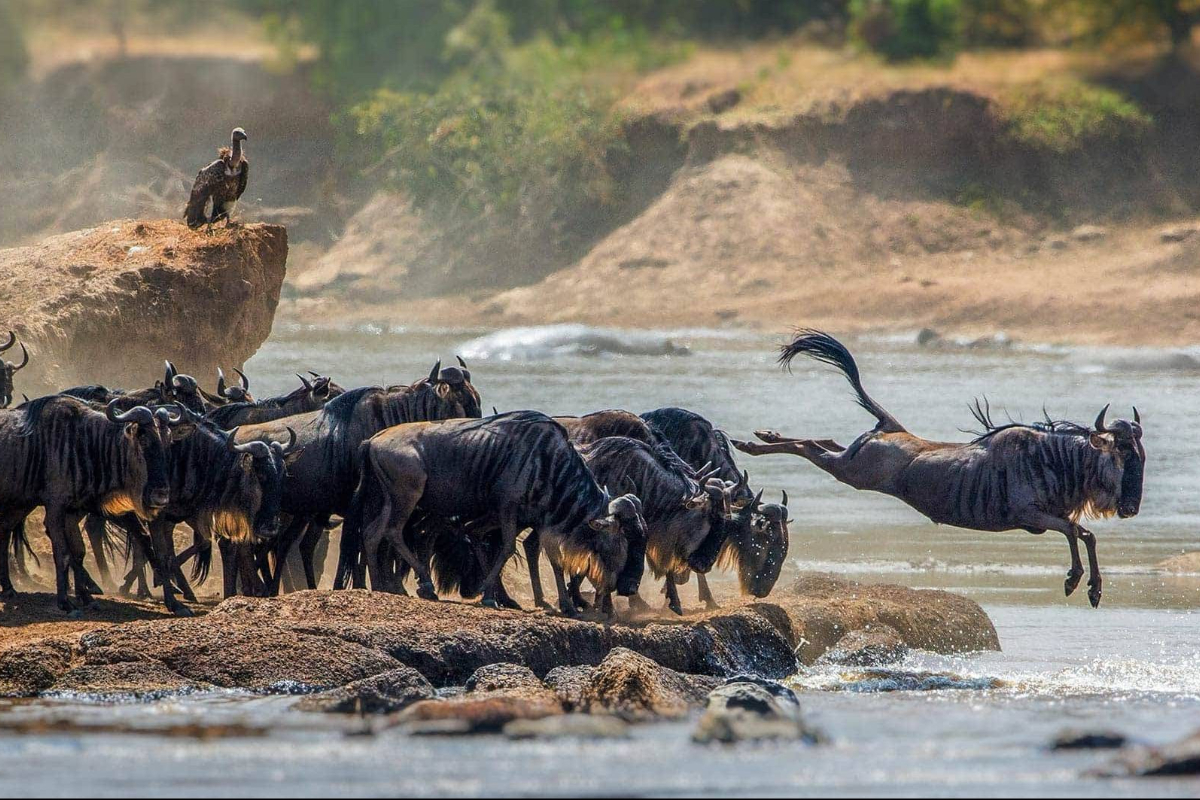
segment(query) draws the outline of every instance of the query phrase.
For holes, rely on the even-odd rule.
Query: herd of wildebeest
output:
[[[1072,561],[1064,589],[1070,596],[1084,575],[1078,544],[1083,540],[1090,560],[1089,600],[1096,607],[1102,595],[1095,536],[1079,523],[1083,517],[1134,516],[1140,508],[1145,457],[1140,416],[1106,423],[1107,406],[1090,426],[1060,421],[996,424],[978,402],[973,410],[984,431],[967,443],[938,443],[916,437],[865,393],[852,355],[837,340],[816,330],[801,330],[781,351],[784,366],[801,354],[839,368],[878,424],[845,448],[829,439],[797,439],[759,430],[756,443],[733,440],[695,412],[673,407],[638,414],[612,409],[574,418],[522,411],[487,415],[466,363],[433,369],[415,383],[347,390],[313,372],[289,395],[256,400],[243,373],[232,383],[219,371],[214,394],[167,362],[163,380],[140,392],[80,386],[10,407],[15,373],[30,362],[25,346],[21,364],[0,361],[0,598],[14,597],[9,566],[24,572],[34,555],[25,530],[28,516],[42,506],[53,555],[58,607],[71,614],[102,591],[84,566],[85,537],[104,579],[110,582],[109,559],[122,554],[129,567],[122,589],[147,594],[152,580],[173,614],[190,615],[175,593],[194,601],[191,584],[207,578],[214,542],[221,549],[225,594],[275,595],[289,554],[298,548],[308,589],[318,586],[317,549],[339,519],[343,528],[334,586],[403,593],[410,576],[423,599],[454,592],[492,607],[520,608],[504,587],[503,568],[522,549],[536,604],[546,608],[539,569],[542,555],[552,567],[560,613],[573,617],[590,606],[580,589],[590,582],[598,611],[612,615],[614,591],[644,609],[638,592],[646,565],[661,580],[670,610],[682,614],[679,589],[695,572],[702,602],[717,605],[705,577],[717,565],[736,569],[743,593],[761,598],[772,592],[788,554],[788,498],[771,505],[736,465],[733,453],[798,455],[852,487],[894,495],[938,523],[986,531],[1061,531],[1069,542]],[[193,545],[176,553],[174,528],[184,522],[194,531]],[[13,333],[0,353],[17,346]]]

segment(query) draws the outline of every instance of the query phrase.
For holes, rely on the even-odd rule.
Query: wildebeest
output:
[[[657,442],[657,437],[646,421],[631,412],[620,410],[604,410],[579,417],[567,416],[557,416],[553,418],[566,428],[573,444],[580,446],[591,444],[603,438],[621,436],[653,444]]]
[[[847,349],[833,337],[815,330],[802,330],[781,350],[780,363],[786,367],[801,354],[838,368],[854,388],[858,404],[878,419],[877,425],[845,448],[830,440],[790,439],[770,431],[755,432],[765,444],[735,442],[735,447],[753,455],[784,453],[801,456],[853,488],[882,492],[905,502],[937,523],[985,531],[1022,529],[1037,535],[1053,529],[1067,536],[1073,562],[1064,585],[1068,597],[1077,587],[1084,573],[1077,543],[1082,538],[1089,554],[1089,599],[1094,608],[1101,602],[1102,586],[1094,534],[1078,523],[1081,518],[1116,515],[1128,519],[1140,511],[1145,461],[1140,417],[1135,408],[1133,421],[1105,422],[1107,405],[1090,428],[1069,423],[992,425],[985,412],[976,413],[988,430],[969,443],[934,443],[911,434],[864,391],[856,363]]]
[[[690,571],[708,572],[715,563],[726,535],[725,524],[730,512],[726,486],[719,481],[709,481],[713,473],[697,475],[665,444],[651,445],[624,437],[607,437],[581,448],[581,456],[600,485],[627,487],[640,499],[647,528],[647,562],[656,578],[666,578],[665,591],[670,609],[681,616],[682,609],[675,581]],[[536,578],[533,587],[536,596],[541,593]]]
[[[772,591],[787,557],[789,544],[786,534],[786,494],[783,508],[773,505],[761,506],[750,488],[748,476],[737,467],[728,437],[703,416],[689,410],[676,407],[665,407],[643,414],[642,418],[694,470],[710,464],[716,471],[716,476],[731,486],[730,502],[733,515],[725,524],[728,535],[722,544],[718,564],[723,568],[736,567],[742,592],[755,597],[765,597]],[[704,573],[697,573],[700,600],[710,609],[718,607]]]
[[[261,400],[232,400],[236,394],[229,390],[225,396],[231,399],[228,403],[207,413],[209,419],[224,429],[273,421],[282,418],[319,410],[331,399],[344,394],[344,390],[328,377],[316,376],[311,381],[298,375],[302,383],[301,387],[285,395]]]
[[[578,614],[567,588],[567,579],[580,574],[593,582],[603,610],[611,612],[611,593],[615,590],[625,597],[636,594],[643,567],[646,536],[638,498],[628,494],[614,499],[597,483],[561,425],[539,412],[523,411],[477,420],[458,420],[397,426],[374,436],[362,449],[362,480],[355,497],[355,506],[343,529],[343,547],[361,547],[375,589],[390,589],[391,578],[383,568],[380,546],[385,542],[417,572],[419,597],[437,599],[428,567],[411,549],[403,534],[409,518],[418,508],[425,513],[468,519],[494,519],[501,532],[501,551],[484,579],[483,604],[498,607],[495,583],[521,532],[531,528],[551,564],[557,584],[560,611],[569,617]],[[344,559],[339,571],[346,572],[352,565],[352,559]]]
[[[410,385],[388,388],[371,387],[351,390],[331,400],[320,410],[240,427],[238,441],[277,441],[287,438],[287,427],[297,431],[302,452],[290,467],[285,482],[282,510],[292,518],[274,544],[276,563],[272,576],[272,592],[277,591],[283,563],[294,542],[302,538],[301,554],[309,588],[315,588],[316,578],[313,559],[318,537],[323,536],[332,515],[344,515],[359,481],[359,447],[378,432],[401,423],[460,418],[480,418],[481,412],[480,397],[463,367],[442,367],[439,361],[427,377]]]
[[[48,396],[0,413],[0,539],[0,573],[5,593],[13,590],[8,581],[8,538],[36,506],[45,506],[46,531],[53,545],[58,608],[69,612],[76,608],[68,598],[68,572],[74,572],[76,597],[83,605],[91,601],[90,581],[83,569],[83,546],[77,523],[84,513],[101,513],[113,517],[129,513],[147,521],[170,502],[167,452],[171,438],[171,429],[181,418],[141,406],[121,414],[111,405],[104,413],[73,397]]]
[[[0,409],[8,408],[11,404],[13,398],[15,373],[27,366],[29,362],[29,355],[25,345],[21,343],[22,355],[22,360],[20,364],[13,363],[0,358]],[[6,344],[0,345],[0,353],[7,351],[17,344],[17,338],[14,332],[9,331],[9,340]]]
[[[189,601],[195,599],[176,565],[173,532],[178,523],[187,523],[195,533],[193,579],[203,582],[209,570],[213,541],[243,545],[273,539],[278,532],[283,485],[288,463],[299,454],[295,449],[296,435],[290,431],[288,444],[254,441],[243,444],[236,443],[236,430],[227,433],[202,417],[189,413],[189,418],[181,425],[169,451],[169,478],[171,499],[150,524],[153,548],[163,548],[173,568],[170,576],[159,575],[164,584],[164,596],[171,595],[170,580],[176,580]],[[235,558],[223,559],[226,593],[236,582],[235,570],[247,568]],[[126,591],[134,579],[143,579],[143,563],[136,557],[133,569],[126,578]],[[165,602],[173,613],[185,615],[189,612],[170,598]],[[125,518],[118,521],[133,536],[137,532],[129,527],[135,521]],[[250,578],[243,572],[243,581]]]

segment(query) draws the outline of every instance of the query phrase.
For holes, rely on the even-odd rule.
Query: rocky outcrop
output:
[[[894,629],[886,644],[949,653],[999,648],[994,628],[976,603],[947,593],[857,584],[826,576],[809,576],[778,592],[775,600],[689,617],[671,624],[589,622],[542,614],[490,610],[474,604],[424,602],[414,598],[362,591],[300,592],[273,599],[232,598],[202,617],[117,623],[85,633],[35,641],[21,640],[0,653],[0,696],[27,696],[50,690],[105,693],[137,691],[141,680],[147,692],[186,691],[207,685],[263,692],[329,692],[311,703],[314,710],[375,710],[388,714],[426,697],[433,688],[467,687],[460,697],[474,707],[457,711],[497,730],[508,721],[569,712],[675,716],[701,704],[717,678],[746,675],[780,679],[796,673],[799,657],[810,664],[855,631]],[[429,723],[451,715],[451,710],[428,708],[413,714]],[[870,653],[875,641],[870,635],[860,644]]]
[[[791,640],[802,663],[812,664],[850,632],[883,625],[893,629],[907,647],[945,654],[999,650],[1001,645],[994,626],[979,604],[964,597],[939,590],[918,590],[892,585],[862,584],[823,574],[807,574],[799,577],[790,589],[777,590],[771,601],[785,612],[791,623]]]
[[[162,378],[162,360],[169,358],[183,371],[210,383],[217,367],[240,366],[269,336],[285,272],[288,250],[287,230],[277,225],[251,224],[209,234],[189,230],[182,222],[166,221],[120,221],[50,238],[35,246],[0,250],[0,272],[5,278],[5,291],[0,297],[0,330],[14,329],[31,350],[31,365],[19,375],[17,389],[32,396],[66,387],[92,383],[139,388]]]

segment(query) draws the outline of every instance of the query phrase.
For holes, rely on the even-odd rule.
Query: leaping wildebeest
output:
[[[735,442],[737,448],[752,455],[789,454],[803,457],[841,481],[857,489],[877,491],[898,498],[937,523],[984,531],[1024,530],[1037,535],[1052,529],[1066,535],[1073,560],[1064,585],[1068,597],[1075,591],[1084,573],[1077,543],[1082,539],[1089,555],[1089,600],[1094,608],[1101,602],[1102,584],[1094,534],[1079,523],[1081,519],[1113,516],[1131,518],[1140,511],[1146,454],[1142,444],[1142,426],[1136,408],[1133,421],[1104,422],[1108,405],[1099,413],[1092,428],[1065,422],[994,425],[977,404],[976,416],[987,430],[969,443],[932,442],[913,435],[865,392],[854,358],[842,344],[824,332],[806,329],[781,348],[780,363],[785,367],[802,354],[838,368],[853,386],[858,404],[878,419],[876,426],[845,448],[830,440],[792,439],[767,430],[754,434],[766,444]]]

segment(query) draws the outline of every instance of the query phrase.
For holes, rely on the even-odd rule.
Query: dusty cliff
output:
[[[15,330],[31,352],[31,361],[16,389],[31,396],[69,386],[94,383],[132,388],[152,384],[161,374],[163,359],[170,358],[185,372],[209,377],[218,368],[240,365],[255,352],[270,332],[285,274],[288,251],[287,229],[279,225],[253,224],[227,229],[218,226],[211,234],[189,230],[182,222],[125,220],[49,238],[39,244],[0,251],[0,272],[5,290],[0,295],[0,329]]]

